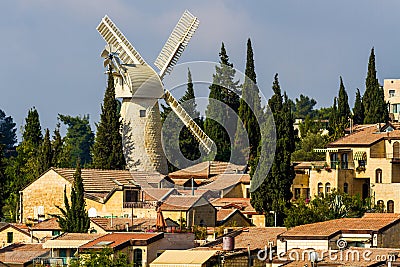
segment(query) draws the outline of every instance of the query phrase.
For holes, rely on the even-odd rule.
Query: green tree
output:
[[[337,99],[335,96],[334,103],[332,112],[329,123],[330,125],[330,130],[333,140],[335,140],[343,136],[344,136],[344,132],[345,128],[349,126],[348,120],[351,116],[350,109],[348,102],[348,96],[345,89],[343,82],[342,77],[340,77],[340,81],[339,94]],[[335,105],[337,100],[337,106]]]
[[[181,103],[185,110],[201,128],[203,125],[203,120],[200,116],[195,99],[194,89],[191,72],[189,68],[188,71],[188,76],[187,89],[184,95],[180,98],[179,102]],[[187,127],[183,127],[180,133],[179,138],[179,143],[182,154],[188,159],[192,161],[200,158],[201,154],[200,150],[199,143]]]
[[[53,152],[50,139],[50,134],[49,129],[46,129],[45,135],[42,143],[39,148],[38,158],[38,162],[39,174],[41,174],[48,170],[52,165],[53,161]]]
[[[103,103],[101,108],[102,112],[100,118],[100,122],[97,126],[97,131],[92,151],[93,158],[92,167],[99,169],[124,169],[126,164],[123,152],[122,137],[120,132],[121,128],[120,116],[117,101],[115,98],[115,92],[114,79],[112,73],[112,69],[110,64],[108,74],[108,85],[105,92]]]
[[[59,118],[64,124],[68,126],[66,135],[64,140],[65,144],[63,151],[63,161],[60,167],[67,167],[71,168],[76,166],[77,159],[80,159],[80,164],[84,166],[89,166],[91,163],[91,148],[94,142],[94,135],[91,129],[89,122],[89,115],[87,115],[82,117],[78,116],[74,117],[66,115],[59,114]]]
[[[66,160],[63,160],[62,158],[63,154],[63,150],[64,142],[61,136],[60,131],[60,124],[58,123],[53,133],[53,140],[51,144],[52,150],[52,163],[51,165],[55,167],[59,167],[61,166],[61,162]]]
[[[355,125],[358,124],[358,125],[363,124],[364,120],[364,106],[362,102],[362,98],[359,89],[357,88],[356,96],[355,98],[355,102],[353,110],[353,121]]]
[[[293,115],[295,119],[304,119],[308,116],[311,118],[315,117],[316,113],[314,109],[314,106],[318,103],[314,99],[309,97],[302,94],[300,94],[299,98],[296,98],[295,101],[294,110]]]
[[[295,161],[320,161],[325,160],[325,154],[321,153],[318,153],[314,152],[314,149],[319,148],[323,148],[327,144],[329,140],[326,136],[323,136],[319,133],[315,133],[309,132],[305,137],[301,139],[300,144],[300,148],[292,153],[292,160]]]
[[[5,112],[4,111],[0,109],[0,146],[2,143],[3,147],[3,150],[10,150],[14,149],[14,147],[17,141],[16,132],[16,125],[13,120],[14,119],[10,116],[6,116]]]
[[[293,167],[291,163],[291,155],[295,148],[293,133],[293,119],[291,111],[291,106],[289,100],[286,95],[286,93],[282,96],[277,74],[276,73],[272,87],[274,94],[269,100],[268,104],[272,112],[274,118],[276,130],[276,145],[275,156],[270,170],[264,181],[251,195],[251,202],[255,209],[260,212],[264,212],[268,215],[270,211],[276,212],[278,220],[278,224],[282,225],[284,216],[284,208],[288,205],[292,195],[290,188],[295,175]]]
[[[71,191],[70,198],[69,202],[65,187],[64,192],[64,201],[65,209],[58,206],[56,206],[60,211],[63,215],[53,215],[56,217],[59,224],[63,232],[76,233],[87,233],[89,228],[90,220],[87,212],[85,209],[86,204],[84,197],[84,190],[80,164],[78,159],[77,164],[76,170],[74,174],[74,182]]]
[[[41,130],[40,120],[39,119],[39,115],[34,106],[32,109],[28,111],[28,115],[26,119],[26,124],[25,124],[22,136],[24,141],[26,142],[30,142],[35,148],[38,148],[41,143],[43,138]]]
[[[206,118],[204,124],[205,133],[214,141],[217,147],[217,152],[215,160],[226,161],[230,161],[231,149],[231,141],[228,133],[225,127],[229,127],[233,133],[236,129],[236,124],[235,113],[237,113],[239,106],[239,94],[238,85],[239,81],[234,81],[234,77],[236,72],[231,63],[225,49],[224,43],[222,43],[221,50],[219,54],[220,57],[219,66],[216,66],[216,72],[213,76],[213,84],[209,87],[210,91],[209,98],[220,101],[222,103],[210,102],[208,105],[206,111]],[[230,107],[234,112],[230,112]]]
[[[105,246],[103,249],[99,250],[93,251],[87,254],[82,252],[77,258],[72,260],[69,266],[72,267],[92,267],[97,266],[104,267],[102,266],[113,267],[124,267],[133,266],[129,262],[128,256],[122,252],[115,255],[114,254],[113,250]]]
[[[247,42],[247,56],[244,82],[242,88],[242,96],[239,103],[238,116],[239,121],[238,124],[235,137],[235,156],[232,158],[237,161],[236,163],[246,164],[246,157],[248,152],[249,157],[249,161],[253,161],[257,156],[257,151],[261,136],[259,122],[256,117],[260,118],[261,106],[261,102],[259,94],[259,89],[257,85],[255,69],[252,46],[250,37]],[[249,149],[245,148],[243,142],[247,137],[249,141]],[[240,121],[243,123],[244,129],[246,132],[243,131],[241,126]]]
[[[371,53],[369,58],[368,69],[366,80],[366,89],[362,101],[364,108],[365,115],[364,120],[364,124],[384,123],[389,120],[388,109],[387,104],[384,99],[384,93],[383,89],[379,84],[376,73],[374,48],[372,48]]]

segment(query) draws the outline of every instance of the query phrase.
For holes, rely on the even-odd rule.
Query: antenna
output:
[[[120,52],[119,57],[125,64],[136,64],[147,65],[147,64],[137,51],[116,26],[107,15],[101,20],[101,21],[97,28],[98,31],[107,43],[112,45]]]
[[[174,66],[177,62],[194,33],[199,26],[199,22],[198,18],[194,16],[187,10],[186,10],[181,17],[168,39],[157,58],[154,64],[160,71],[159,75],[162,80],[164,75],[170,73]]]

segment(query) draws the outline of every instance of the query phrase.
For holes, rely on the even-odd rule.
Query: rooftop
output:
[[[227,162],[213,161],[205,161],[207,162],[202,162],[184,169],[173,172],[168,175],[171,179],[179,178],[177,179],[192,178],[202,178],[206,179],[219,174],[228,173],[243,173],[246,169],[246,165],[236,165],[232,163]]]
[[[28,244],[16,243],[9,246],[0,249],[0,262],[8,264],[24,264],[33,261],[34,258],[45,256],[50,252],[50,249],[43,248],[41,244]]]
[[[51,218],[44,221],[38,223],[33,226],[32,228],[34,231],[47,230],[61,230],[61,228],[58,223],[57,218]]]
[[[138,229],[142,230],[147,229],[145,228],[150,229],[156,226],[156,219],[148,218],[94,218],[90,218],[91,221],[106,231],[124,231],[126,230],[126,226],[127,224],[130,229]]]

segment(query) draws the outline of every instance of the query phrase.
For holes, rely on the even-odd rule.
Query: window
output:
[[[375,172],[376,178],[376,183],[382,183],[382,170],[380,169],[376,169],[376,174]]]
[[[142,267],[142,250],[140,249],[134,249],[134,259],[133,266],[136,267]]]
[[[389,200],[387,203],[387,212],[390,213],[394,213],[394,202],[393,200]]]
[[[344,193],[348,194],[348,183],[344,183],[343,189],[344,191]]]
[[[322,183],[318,183],[318,196],[323,196],[323,184]]]
[[[393,158],[396,159],[400,158],[400,143],[396,141],[396,142],[393,143]]]
[[[391,107],[392,108],[391,112],[394,113],[398,113],[397,104],[392,104]]]
[[[125,195],[125,202],[138,202],[139,200],[139,191],[137,190],[129,190],[129,189],[124,191]]]
[[[395,90],[394,89],[390,89],[389,92],[389,97],[394,97],[395,95]]]
[[[364,160],[358,160],[358,166],[363,167],[367,166],[366,165],[366,161]]]
[[[139,111],[140,113],[140,117],[146,117],[146,110],[141,110]]]
[[[60,235],[60,230],[53,230],[52,232],[52,236],[56,236]]]
[[[13,243],[13,232],[7,232],[7,243]]]
[[[338,157],[337,153],[331,153],[330,155],[331,165],[331,169],[336,169],[337,161],[338,163]]]
[[[342,155],[341,168],[344,169],[348,169],[348,155],[349,154],[345,153],[343,154]]]
[[[384,209],[384,201],[383,200],[379,200],[378,199],[377,204],[378,209],[383,211]]]
[[[330,183],[326,183],[325,186],[325,193],[328,194],[331,192],[331,187]]]
[[[294,195],[295,199],[301,198],[300,197],[300,188],[295,188],[295,193],[294,191],[295,195],[294,193],[295,197]]]

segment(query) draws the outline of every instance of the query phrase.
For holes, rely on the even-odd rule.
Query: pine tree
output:
[[[55,215],[63,232],[76,233],[87,233],[90,225],[90,220],[87,212],[85,208],[86,204],[84,197],[84,190],[82,177],[81,172],[80,162],[77,160],[76,166],[76,170],[74,174],[74,182],[71,191],[70,198],[70,202],[68,199],[65,187],[64,192],[64,203],[65,207],[64,209],[58,206],[56,206],[60,211],[63,215]]]
[[[291,105],[286,93],[282,96],[277,73],[274,79],[273,87],[274,95],[269,99],[268,103],[274,118],[276,130],[276,142],[275,157],[272,159],[260,159],[261,170],[267,168],[264,164],[272,163],[271,169],[260,186],[251,194],[251,202],[255,209],[260,212],[265,212],[267,215],[271,211],[277,212],[278,224],[282,224],[284,219],[283,212],[287,206],[292,196],[290,189],[294,176],[294,170],[291,164],[291,155],[294,151],[295,147],[294,141],[293,118],[291,111]],[[272,124],[267,117],[262,127],[263,135],[272,136],[268,132],[272,128],[268,125]],[[260,144],[265,147],[260,149],[266,149],[266,146],[270,146],[271,140],[267,141],[263,140]],[[259,179],[259,177],[253,177],[251,179]],[[268,153],[264,153],[268,158]],[[252,174],[257,176],[257,173]]]
[[[125,160],[123,152],[122,142],[120,116],[117,101],[115,98],[115,93],[114,80],[111,66],[110,64],[108,74],[108,85],[105,92],[103,103],[101,108],[102,112],[100,118],[100,122],[97,126],[97,131],[92,151],[93,157],[92,167],[100,169],[124,169],[125,165]]]
[[[49,129],[46,129],[45,135],[42,143],[40,146],[38,156],[38,160],[39,166],[38,164],[39,170],[39,174],[41,174],[48,170],[52,165],[53,161],[53,152],[50,139],[50,134]]]
[[[76,163],[79,158],[80,160],[80,164],[84,166],[90,165],[92,160],[91,153],[91,148],[94,142],[94,135],[91,129],[89,121],[89,115],[83,116],[84,117],[78,116],[74,117],[66,115],[59,114],[59,118],[62,122],[68,126],[66,135],[64,139],[65,140],[65,144],[62,157],[63,159],[59,167],[68,167],[66,168],[76,167]]]
[[[364,118],[364,107],[359,89],[357,88],[356,96],[355,98],[355,102],[353,110],[353,121],[355,125],[358,124],[358,125],[363,124]]]
[[[239,81],[234,81],[234,77],[236,72],[231,63],[225,49],[224,43],[222,43],[221,50],[219,54],[220,58],[220,65],[215,67],[217,72],[213,75],[213,84],[209,87],[210,89],[209,99],[214,99],[221,102],[220,103],[213,101],[208,104],[206,111],[206,117],[204,125],[205,132],[215,143],[217,147],[217,154],[214,160],[228,161],[230,160],[231,150],[231,142],[229,132],[234,139],[237,121],[235,116],[239,107],[239,96],[238,85]],[[229,108],[233,109],[231,112]]]
[[[376,123],[387,122],[389,119],[388,109],[387,104],[384,99],[384,95],[383,88],[379,84],[376,73],[374,48],[372,48],[371,53],[369,58],[367,78],[366,79],[366,89],[362,100],[364,107],[364,124],[372,124]]]
[[[238,123],[235,138],[235,147],[234,160],[238,163],[246,164],[245,159],[246,154],[249,153],[249,162],[255,159],[257,155],[257,151],[261,136],[259,123],[261,108],[261,102],[259,94],[259,90],[257,85],[252,46],[250,38],[249,37],[247,44],[247,56],[245,74],[245,78],[242,89],[242,96],[240,99],[240,104],[238,109],[239,117],[247,133],[244,132],[239,121]],[[244,148],[243,138],[248,138],[249,142],[249,149]]]

